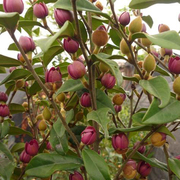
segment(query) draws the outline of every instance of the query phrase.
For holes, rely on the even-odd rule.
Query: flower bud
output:
[[[126,153],[126,152],[128,149],[129,141],[127,136],[123,133],[119,133],[119,134],[113,136],[112,139],[112,143],[113,147],[118,154],[122,154]]]
[[[95,6],[101,10],[102,11],[103,11],[103,7],[102,3],[98,0],[95,4]]]
[[[17,54],[17,58],[20,62],[24,63],[25,61],[21,53],[19,53]]]
[[[174,80],[173,87],[174,92],[180,96],[180,77],[178,77]]]
[[[61,93],[57,95],[56,100],[59,102],[64,102],[66,97],[64,93]]]
[[[116,80],[114,76],[113,76],[109,73],[106,74],[105,73],[101,79],[101,83],[104,87],[108,89],[112,89],[114,86],[116,82]]]
[[[37,124],[39,131],[45,131],[47,129],[47,125],[45,120],[40,120],[40,122],[39,120]]]
[[[97,1],[98,0],[88,0],[93,3]]]
[[[68,39],[64,39],[63,46],[65,50],[69,53],[73,53],[77,52],[77,51],[79,47],[79,43],[76,41],[68,37]]]
[[[150,51],[153,52],[151,53],[157,57],[159,57],[159,53],[154,50]]]
[[[129,47],[124,39],[122,38],[121,42],[120,43],[120,49],[122,53],[126,55],[130,53],[130,51]]]
[[[161,56],[163,57],[167,55],[170,56],[172,56],[173,51],[172,50],[172,49],[161,48],[160,51]]]
[[[18,12],[20,15],[22,13],[24,9],[24,5],[22,0],[3,0],[3,7],[5,12]]]
[[[153,43],[147,38],[141,38],[141,41],[142,45],[146,46],[144,47],[148,47]]]
[[[20,79],[16,81],[16,88],[19,89],[23,88],[25,85],[25,83],[24,79]]]
[[[75,171],[74,170],[74,174],[70,174],[69,176],[69,180],[84,180],[83,177],[79,172]]]
[[[132,34],[139,32],[141,32],[143,26],[142,22],[142,18],[139,16],[132,21],[131,22],[128,28],[129,28],[129,32]]]
[[[84,115],[85,114],[81,111],[77,112],[77,114],[75,116],[75,120],[78,121],[82,120]]]
[[[119,20],[120,24],[124,26],[127,26],[128,25],[130,21],[130,17],[129,12],[124,12],[120,15]]]
[[[126,163],[126,164],[123,169],[123,174],[124,178],[129,179],[134,179],[136,177],[137,173],[137,165],[135,161],[131,159]]]
[[[23,106],[26,111],[28,110],[28,102],[23,102],[22,106]]]
[[[99,47],[101,46],[105,46],[107,43],[109,38],[108,37],[107,31],[105,27],[106,26],[101,25],[103,26],[99,26],[92,34],[92,40],[95,45]]]
[[[8,100],[8,97],[6,93],[2,92],[0,92],[0,101],[5,102]]]
[[[48,150],[52,150],[52,147],[49,141],[48,141],[46,145],[46,149]]]
[[[29,163],[30,159],[31,161],[31,156],[28,154],[27,154],[25,150],[23,150],[20,155],[20,161],[22,161],[24,163]]]
[[[9,107],[5,104],[0,104],[0,115],[1,117],[5,117],[10,115]]]
[[[26,141],[25,148],[26,153],[32,156],[35,156],[38,152],[39,148],[39,144],[38,144],[37,140],[33,139],[33,141],[32,139],[29,143],[27,142]]]
[[[96,131],[94,127],[90,126],[86,127],[86,128],[81,134],[81,142],[86,145],[90,145],[94,143],[96,140]]]
[[[36,120],[39,121],[39,120],[43,120],[43,116],[44,115],[40,114],[36,116]]]
[[[122,110],[122,106],[120,105],[116,105],[114,106],[116,113],[117,113],[121,111]]]
[[[159,147],[164,145],[166,141],[166,134],[161,132],[154,132],[156,133],[152,134],[151,139],[151,144],[156,147]]]
[[[143,161],[140,161],[138,164],[137,169],[138,173],[143,177],[145,177],[149,175],[151,171],[152,168],[151,168],[150,164],[147,163]]]
[[[45,107],[43,111],[43,118],[48,121],[50,120],[52,115],[51,114],[50,110],[46,107]]]
[[[116,94],[113,98],[113,103],[116,105],[121,105],[124,101],[126,97],[126,95],[124,94]]]
[[[101,72],[105,73],[109,71],[109,67],[104,63],[100,62],[99,64],[99,68]]]
[[[143,145],[139,147],[138,152],[142,154],[145,152],[146,148],[147,147]],[[139,141],[135,143],[133,147],[134,150],[140,143]]]
[[[85,75],[86,71],[84,64],[78,61],[73,61],[73,63],[68,66],[68,72],[72,79],[76,79],[74,80],[81,78]]]
[[[46,71],[45,76],[45,80],[46,82],[50,82],[54,83],[55,82],[62,82],[62,75],[58,66],[57,68],[54,67],[50,68],[52,69]]]
[[[169,62],[168,67],[170,72],[174,73],[175,74],[180,74],[180,57],[176,56],[176,57],[173,58],[172,56],[169,60]]]
[[[180,160],[180,155],[179,155],[175,157],[176,159]]]
[[[15,69],[16,71],[16,67],[11,67],[10,66],[9,71],[11,74]]]
[[[35,45],[34,41],[30,38],[25,36],[21,36],[19,40],[19,43],[22,48],[23,49],[25,53],[27,53],[31,51],[34,51],[35,47]]]
[[[169,31],[170,29],[167,25],[163,24],[159,24],[158,29],[159,33],[166,32],[164,31]]]
[[[149,54],[145,57],[143,65],[144,70],[145,70],[149,73],[152,71],[154,71],[156,67],[156,62],[154,57],[150,54]]]
[[[43,19],[47,16],[48,16],[48,9],[45,3],[41,2],[43,3],[39,2],[41,3],[36,3],[33,7],[33,11],[34,15],[38,18]]]
[[[142,30],[140,31],[146,33],[146,26],[143,22]]]
[[[86,92],[87,93],[83,93],[80,99],[80,102],[81,106],[86,107],[91,107],[91,99],[90,94]]]
[[[67,21],[71,21],[72,23],[73,19],[73,16],[71,12],[67,10],[59,9],[55,9],[54,14],[55,19],[57,23],[61,26],[63,26],[63,24]]]

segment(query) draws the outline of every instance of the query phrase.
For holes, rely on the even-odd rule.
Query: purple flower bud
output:
[[[129,179],[134,179],[136,177],[137,173],[137,166],[136,161],[135,161],[131,159],[126,163],[126,164],[123,169],[123,174],[124,178]]]
[[[15,69],[16,71],[16,67],[10,67],[9,70],[10,73],[14,71]]]
[[[129,143],[128,137],[123,133],[119,133],[119,134],[113,136],[112,139],[112,143],[113,147],[117,153],[122,154],[123,154],[127,151]]]
[[[86,71],[84,64],[78,61],[74,61],[73,63],[68,66],[68,72],[72,79],[76,79],[74,80],[81,78],[85,75]]]
[[[43,19],[47,16],[48,16],[48,9],[45,3],[43,3],[39,2],[41,3],[36,3],[33,7],[33,11],[34,15],[38,18]]]
[[[0,92],[0,101],[6,102],[8,99],[8,97],[6,93],[2,92]]]
[[[67,20],[72,22],[73,20],[73,16],[71,12],[67,10],[59,9],[55,9],[54,14],[55,19],[57,23],[61,26],[63,26],[63,25]]]
[[[113,76],[109,73],[106,74],[105,73],[101,80],[102,85],[106,88],[108,89],[112,89],[114,86],[116,82],[116,80],[114,76]]]
[[[152,53],[153,54],[157,57],[159,57],[159,53],[155,51],[151,51]]]
[[[149,175],[151,171],[152,168],[151,168],[150,164],[147,163],[143,161],[141,161],[138,163],[137,170],[142,177],[145,177]]]
[[[0,104],[0,116],[3,117],[9,116],[10,112],[8,106],[5,104]]]
[[[48,82],[53,82],[51,83],[58,82],[62,82],[62,75],[59,69],[59,67],[55,68],[56,67],[52,67],[51,69],[46,71],[45,76],[45,81]]]
[[[34,41],[30,38],[25,36],[21,36],[19,40],[19,43],[22,48],[23,49],[25,53],[32,51],[34,51],[35,47],[35,45]]]
[[[171,56],[173,52],[172,49],[161,48],[160,53],[162,57],[167,56],[165,55]]]
[[[175,157],[176,159],[180,160],[180,155],[179,155]]]
[[[146,26],[143,22],[142,30],[140,31],[146,33]]]
[[[28,154],[27,154],[25,150],[23,150],[20,155],[20,161],[22,161],[24,163],[29,163],[30,159],[31,161],[31,156]]]
[[[94,127],[90,126],[86,127],[86,128],[81,134],[81,139],[82,143],[86,144],[84,145],[89,145],[94,143],[96,140],[96,131]]]
[[[106,27],[103,25],[99,26],[96,30],[100,30],[105,31],[107,32]]]
[[[177,74],[180,74],[180,57],[176,56],[177,57],[171,57],[169,60],[168,69],[169,67],[170,72]]]
[[[18,12],[20,15],[22,13],[24,9],[24,5],[22,0],[3,0],[3,7],[5,12]]]
[[[52,150],[52,147],[49,141],[48,141],[46,145],[46,149],[48,150]]]
[[[120,15],[119,20],[120,24],[124,26],[128,25],[130,21],[130,17],[129,12],[124,12]]]
[[[120,105],[116,105],[114,106],[116,113],[117,113],[121,111],[122,110],[122,106]]]
[[[139,147],[138,152],[142,154],[145,152],[146,148],[147,147],[143,145]],[[135,143],[133,149],[134,149],[141,143],[139,141]]]
[[[78,50],[79,46],[79,43],[76,41],[70,38],[66,39],[64,39],[63,46],[65,50],[69,53],[74,53]]]
[[[75,171],[74,170],[74,174],[70,174],[69,176],[69,180],[84,180],[83,177],[79,172]]]
[[[83,93],[80,99],[80,102],[81,106],[86,107],[91,107],[91,98],[89,93]]]
[[[169,31],[170,29],[167,25],[163,24],[159,24],[158,29],[159,33],[166,32],[164,31]]]
[[[38,152],[39,148],[39,144],[38,144],[37,140],[33,139],[33,141],[32,139],[29,143],[27,142],[26,141],[25,148],[26,153],[32,156],[35,156]]]

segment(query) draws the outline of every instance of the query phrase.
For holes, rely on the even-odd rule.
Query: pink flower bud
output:
[[[21,36],[19,40],[19,43],[22,48],[23,49],[25,53],[32,51],[34,51],[35,47],[35,45],[34,41],[30,38],[25,36]]]
[[[93,144],[96,140],[96,131],[94,127],[90,126],[86,127],[86,128],[81,134],[81,142],[85,144],[85,145],[89,145]]]
[[[0,92],[0,101],[6,102],[8,99],[8,97],[6,93],[2,92]]]
[[[50,68],[52,69],[46,71],[45,76],[45,81],[48,82],[53,82],[51,83],[56,82],[62,82],[62,75],[58,66],[57,68],[54,67]]]
[[[159,33],[166,32],[164,31],[169,31],[170,29],[167,25],[163,24],[159,24],[158,29]]]
[[[72,23],[73,19],[73,16],[71,12],[67,10],[59,9],[55,9],[54,14],[55,19],[57,23],[61,26],[63,26],[63,24],[67,21],[71,21]]]
[[[160,53],[162,57],[167,56],[165,55],[171,56],[173,52],[172,49],[161,48]]]
[[[49,141],[48,141],[46,145],[46,149],[48,150],[52,150],[52,147]]]
[[[0,104],[0,116],[3,117],[9,116],[10,112],[8,106],[5,104]]]
[[[20,155],[20,161],[22,161],[24,163],[29,163],[30,159],[31,161],[31,156],[28,154],[27,154],[25,150],[23,150]]]
[[[41,3],[36,3],[33,7],[33,11],[34,15],[38,18],[43,19],[47,16],[48,16],[48,9],[45,3],[43,3],[39,2]]]
[[[113,147],[117,153],[122,154],[123,154],[127,151],[129,143],[128,137],[123,133],[119,133],[119,134],[113,136],[112,139],[112,143]]]
[[[80,99],[81,106],[86,107],[91,107],[91,98],[89,93],[83,93]]]
[[[124,26],[128,25],[130,21],[130,17],[129,12],[124,12],[120,15],[119,20],[120,24]]]
[[[10,67],[9,70],[10,73],[14,71],[15,69],[16,71],[16,67]]]
[[[142,30],[140,31],[146,33],[146,26],[143,22]]]
[[[64,39],[63,46],[65,50],[69,53],[74,53],[78,50],[79,46],[79,43],[76,41],[70,38],[66,39]]]
[[[179,155],[175,157],[176,159],[180,160],[180,155]]]
[[[116,82],[116,80],[114,76],[113,76],[109,73],[106,74],[105,73],[101,80],[102,85],[106,88],[108,89],[112,89],[114,86]]]
[[[39,144],[38,144],[37,140],[33,139],[33,141],[32,139],[29,143],[27,142],[26,141],[25,148],[26,153],[30,155],[31,156],[35,156],[38,152],[39,148]]]
[[[136,177],[137,173],[137,165],[135,161],[131,159],[126,163],[126,164],[123,169],[123,174],[124,178],[129,179],[134,179]]]
[[[18,12],[20,15],[22,13],[24,9],[24,5],[22,0],[3,0],[3,7],[5,12]]]
[[[159,57],[159,53],[155,51],[151,51],[153,55],[156,55],[154,56]]]
[[[75,171],[74,170],[74,174],[70,174],[69,176],[69,180],[84,180],[83,177],[79,172]]]
[[[138,163],[137,170],[142,177],[145,177],[149,175],[151,171],[152,168],[151,168],[150,164],[147,163],[143,161],[141,161]]]
[[[84,64],[78,61],[74,61],[73,63],[68,66],[68,72],[72,79],[77,79],[81,78],[85,75],[86,71]]]
[[[170,72],[177,74],[180,74],[180,57],[176,56],[177,57],[171,57],[169,60],[168,69],[169,67]]]
[[[139,147],[138,152],[142,154],[145,152],[146,148],[147,147],[143,145]],[[133,149],[134,149],[141,143],[139,141],[135,143]]]
[[[120,105],[116,105],[114,106],[116,113],[117,113],[121,111],[122,110],[122,106]]]

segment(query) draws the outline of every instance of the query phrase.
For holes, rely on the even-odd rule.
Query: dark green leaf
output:
[[[21,113],[25,111],[25,110],[23,106],[19,104],[11,103],[9,106],[10,113],[13,114]]]
[[[2,180],[10,180],[11,178],[11,176],[13,172],[15,167],[14,168],[13,162],[9,161],[6,157],[6,159],[2,158],[0,160],[0,174],[4,179]]]
[[[139,112],[134,114],[133,113],[132,119],[134,120],[132,121],[138,124],[141,125],[144,124],[142,122],[143,116],[144,118],[145,113]]]
[[[0,66],[7,67],[19,66],[23,64],[19,61],[10,57],[4,56],[5,55],[0,55]]]
[[[142,16],[142,19],[148,24],[151,29],[153,25],[153,20],[151,16],[149,15],[147,16]]]
[[[34,28],[32,27],[37,26],[44,27],[41,25],[42,24],[36,21],[28,20],[20,20],[19,23],[19,27],[29,27]]]
[[[0,73],[6,73],[6,71],[5,67],[0,67]]]
[[[62,62],[64,63],[60,63],[59,67],[62,75],[62,77],[67,77],[68,75],[68,73],[67,68],[70,63],[66,62]]]
[[[21,152],[25,147],[25,143],[17,143],[11,148],[10,152],[11,150],[11,153],[17,152]]]
[[[8,134],[9,130],[9,123],[6,119],[3,123],[0,123],[0,139],[4,137]]]
[[[123,79],[126,80],[137,82],[139,82],[139,80],[135,77],[123,76]]]
[[[8,157],[10,161],[13,161],[13,156],[12,155],[6,146],[1,142],[0,143],[0,151],[4,153],[6,157]]]
[[[28,90],[28,92],[30,95],[34,95],[41,90],[41,88],[37,82],[38,81],[35,81]]]
[[[23,130],[23,129],[13,126],[12,125],[9,129],[9,130],[8,134],[11,135],[20,135],[25,134],[31,136],[29,137],[33,137],[33,134],[32,136],[31,132]]]
[[[117,31],[113,29],[111,29],[109,33],[111,39],[114,44],[118,46],[120,45],[120,40],[121,42],[122,37],[117,36],[120,34],[118,33],[117,32]]]
[[[13,43],[9,45],[8,50],[19,51],[19,50],[16,45],[17,44]]]
[[[167,71],[159,66],[157,64],[156,67],[155,71],[161,74],[162,75],[166,76],[170,76],[173,81],[173,77],[172,74]]]
[[[168,161],[169,166],[172,172],[179,178],[180,178],[180,169],[179,171],[180,165],[180,160],[178,159],[172,158],[174,159],[169,158]]]

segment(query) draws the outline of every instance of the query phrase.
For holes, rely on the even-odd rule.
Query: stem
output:
[[[14,90],[8,103],[8,107],[10,105],[17,91],[15,90]]]
[[[142,90],[137,101],[134,108],[133,113],[134,114],[138,105],[143,93],[143,92]]]
[[[126,127],[119,117],[118,116],[117,114],[117,119],[121,124],[125,129]]]

